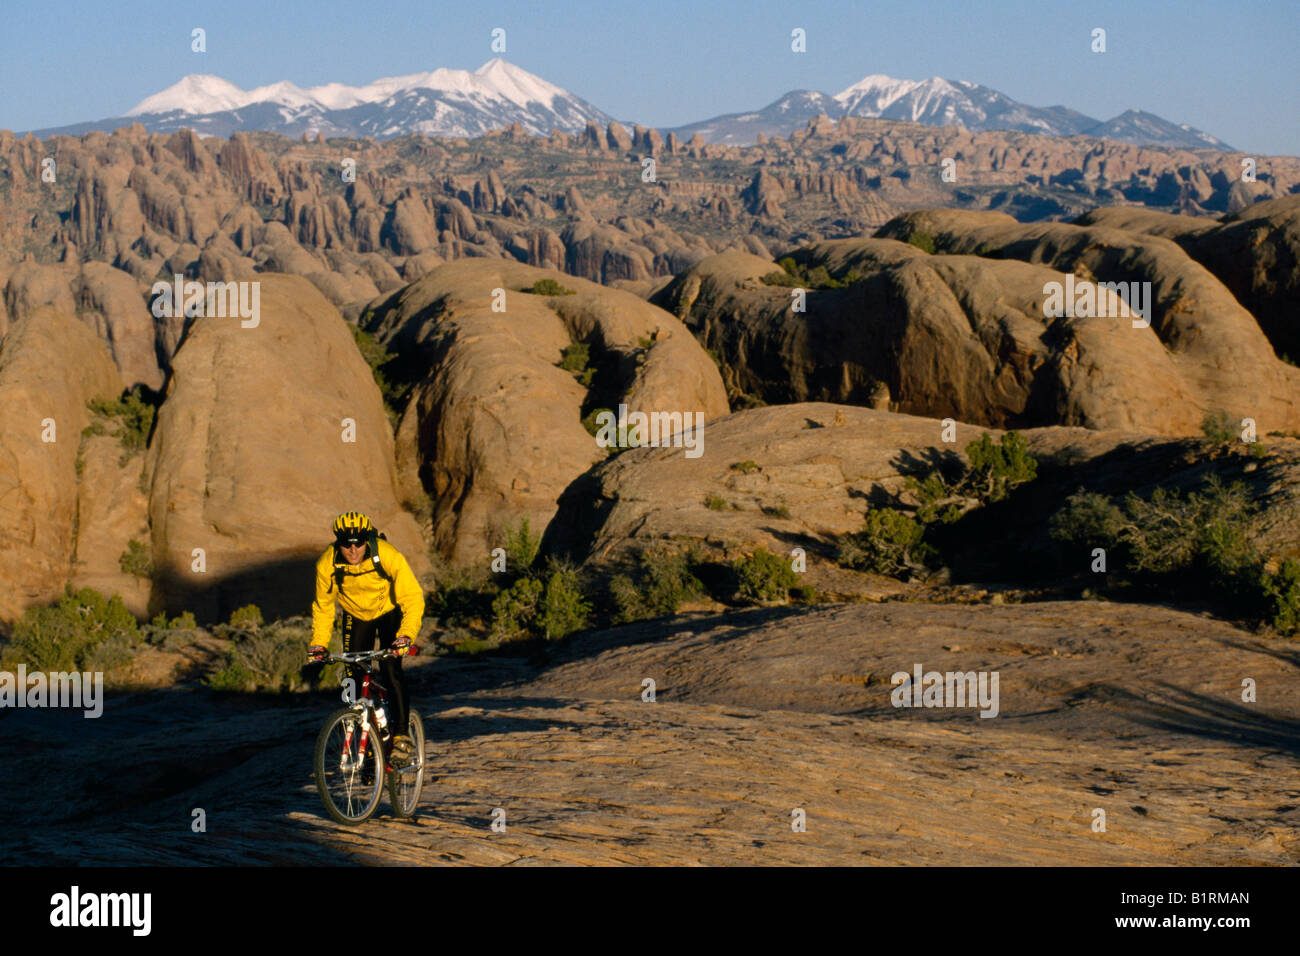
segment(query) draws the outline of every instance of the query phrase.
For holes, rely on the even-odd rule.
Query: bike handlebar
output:
[[[391,648],[361,652],[343,653],[336,655],[327,655],[322,661],[327,662],[360,663],[379,658],[388,657],[399,657],[404,655]]]

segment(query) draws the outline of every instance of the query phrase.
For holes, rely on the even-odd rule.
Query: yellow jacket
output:
[[[327,548],[316,564],[315,599],[312,606],[312,644],[328,647],[335,616],[335,604],[355,617],[365,620],[372,620],[400,606],[403,615],[396,636],[407,636],[414,642],[418,635],[424,610],[424,594],[404,556],[385,540],[379,539],[377,543],[379,555],[384,570],[393,580],[391,585],[376,569],[369,554],[357,565],[343,565],[344,579],[341,587],[335,582],[334,547]]]

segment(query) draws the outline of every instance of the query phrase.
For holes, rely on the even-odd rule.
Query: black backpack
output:
[[[380,539],[386,540],[386,536],[372,527],[369,533],[368,544],[369,558],[376,572],[389,583],[390,596],[396,605],[394,579],[384,567],[381,561],[377,545]],[[345,570],[347,563],[343,558],[339,546],[336,541],[333,547],[334,579],[329,588],[331,593],[335,585],[342,591],[344,578],[350,576],[358,576],[367,572],[360,572],[355,575],[349,575]]]

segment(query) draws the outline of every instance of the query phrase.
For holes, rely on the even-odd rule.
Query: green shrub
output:
[[[637,556],[635,569],[632,575],[617,575],[610,581],[610,590],[616,609],[614,619],[615,623],[625,623],[675,614],[682,604],[703,594],[704,586],[690,570],[693,557],[690,553],[664,547],[650,547],[640,551]]]
[[[959,486],[950,486],[941,473],[935,470],[921,480],[911,476],[905,479],[905,487],[913,493],[918,501],[916,516],[924,526],[936,522],[947,524],[956,521],[966,513],[979,505],[978,499],[966,493]]]
[[[726,500],[719,496],[711,494],[705,500],[706,507],[712,510],[718,511],[727,510],[727,504]]]
[[[1003,500],[1012,488],[1036,478],[1037,462],[1028,452],[1026,440],[1018,432],[1009,431],[1003,435],[999,443],[995,445],[988,433],[983,433],[980,439],[967,445],[966,452],[969,464],[966,481],[974,490],[976,496],[984,504]]]
[[[608,587],[615,609],[612,623],[618,624],[627,623],[658,616],[643,604],[641,592],[630,575],[618,574],[611,578]],[[675,613],[675,609],[666,613]]]
[[[749,474],[758,470],[759,466],[752,460],[748,460],[741,462],[733,463],[730,468],[743,474]]]
[[[117,398],[98,398],[89,400],[86,404],[92,416],[91,422],[82,432],[82,436],[113,434],[117,436],[123,450],[121,464],[136,453],[145,449],[155,416],[156,408],[143,399],[144,392],[142,386],[137,386]]]
[[[760,277],[760,281],[769,285],[788,287],[794,287],[802,285],[802,270],[792,257],[786,256],[778,260],[777,264],[781,269],[766,274]]]
[[[1027,443],[1019,433],[1010,430],[995,445],[987,431],[965,448],[967,460],[958,476],[950,480],[941,469],[934,469],[922,479],[909,475],[904,485],[918,498],[917,516],[924,525],[936,522],[951,523],[975,508],[1005,499],[1013,488],[1034,479],[1038,462],[1027,452]]]
[[[808,288],[817,289],[831,289],[842,288],[847,284],[831,277],[825,266],[819,264],[806,272]]]
[[[384,369],[395,357],[373,335],[352,324],[351,329],[358,349],[372,371],[372,376],[379,389],[391,422],[396,423],[400,406],[410,389],[409,385],[399,385],[390,380]]]
[[[500,593],[492,603],[491,636],[501,641],[511,641],[527,637],[536,618],[544,587],[541,581],[531,577],[521,577],[508,589]]]
[[[528,518],[523,516],[517,527],[506,526],[504,548],[507,558],[507,570],[512,573],[526,572],[533,565],[541,540],[540,535],[532,535]]]
[[[1124,504],[1129,523],[1122,529],[1121,539],[1131,552],[1135,571],[1153,574],[1164,574],[1198,565],[1215,576],[1231,573],[1253,562],[1255,555],[1247,536],[1247,523],[1253,508],[1245,486],[1239,483],[1225,487],[1217,476],[1210,476],[1206,492],[1191,492],[1184,496],[1158,487],[1147,500],[1130,493]]]
[[[593,606],[584,598],[576,569],[569,566],[556,564],[550,568],[542,594],[536,628],[544,639],[551,641],[558,640],[586,626]]]
[[[1221,408],[1205,414],[1201,424],[1201,428],[1205,438],[1214,443],[1229,443],[1238,437],[1236,424],[1230,414]]]
[[[234,657],[232,653],[225,666],[202,680],[211,690],[226,692],[254,692],[257,688],[257,676],[244,668]]]
[[[1237,577],[1259,561],[1260,556],[1254,546],[1250,526],[1250,517],[1256,510],[1246,487],[1238,481],[1225,487],[1216,476],[1211,476],[1206,493],[1189,495],[1196,513],[1192,520],[1198,528],[1195,549],[1198,559],[1213,579],[1226,583],[1230,579]]]
[[[593,606],[584,598],[576,569],[563,563],[551,562],[543,577],[524,576],[515,581],[510,588],[498,594],[492,605],[491,633],[498,641],[507,642],[539,636],[552,642],[586,626]]]
[[[596,369],[590,367],[590,347],[588,343],[582,342],[574,342],[564,349],[559,367],[574,374],[576,379],[585,387],[590,387]]]
[[[937,467],[922,477],[908,476],[904,485],[917,501],[914,517],[896,509],[869,509],[861,531],[841,537],[837,560],[842,566],[870,572],[904,577],[924,571],[939,560],[939,553],[928,538],[932,526],[952,524],[971,511],[1008,498],[1011,490],[1037,477],[1037,461],[1028,452],[1027,443],[1021,434],[1010,430],[996,444],[987,432],[965,446],[966,461],[955,476]]]
[[[151,621],[146,633],[150,643],[168,649],[175,649],[192,645],[195,639],[198,625],[193,612],[185,611],[169,621],[165,612],[158,613]]]
[[[1100,547],[1117,552],[1109,567],[1121,582],[1207,598],[1243,614],[1266,622],[1284,634],[1294,633],[1300,624],[1300,564],[1292,560],[1284,561],[1277,573],[1269,574],[1251,536],[1250,517],[1254,509],[1247,488],[1240,483],[1225,486],[1216,474],[1208,479],[1203,490],[1182,493],[1158,487],[1146,499],[1130,493],[1120,507],[1101,494],[1077,494],[1070,497],[1049,523],[1051,538],[1071,546]]]
[[[531,288],[524,291],[534,294],[547,296],[570,295],[575,294],[573,290],[568,289],[555,280],[550,278],[545,278],[535,282]]]
[[[238,628],[255,629],[261,627],[264,623],[262,613],[257,605],[249,604],[232,612],[229,620],[230,626]]]
[[[603,412],[607,412],[613,415],[613,410],[608,408],[594,408],[582,420],[583,427],[594,437],[599,433],[600,427],[597,420],[598,416]],[[615,450],[612,446],[608,446],[604,449],[608,454]]]
[[[798,577],[785,559],[759,547],[748,557],[737,561],[733,566],[739,578],[739,593],[744,597],[754,601],[775,601],[785,599],[790,588],[798,584]]]
[[[1049,520],[1049,538],[1071,547],[1090,549],[1100,547],[1109,550],[1118,543],[1121,531],[1126,521],[1124,513],[1105,495],[1093,492],[1077,492],[1066,499],[1065,504]]]
[[[74,593],[69,587],[56,605],[28,608],[14,625],[10,643],[4,648],[3,659],[6,665],[27,664],[32,670],[55,671],[111,670],[129,662],[131,648],[141,640],[138,625],[118,595],[108,599],[94,589],[84,588]]]
[[[351,328],[354,340],[363,358],[376,376],[382,376],[380,370],[392,357],[386,346],[381,343],[370,333],[353,324]]]
[[[894,509],[868,509],[862,531],[842,537],[839,548],[838,563],[845,567],[880,574],[900,576],[923,571],[936,555],[935,549],[924,541],[925,527],[919,520]]]
[[[791,588],[789,593],[792,599],[805,603],[815,603],[820,600],[820,596],[815,587],[808,585],[800,585]]]
[[[928,233],[917,231],[911,234],[907,241],[914,246],[931,255],[935,254],[936,248],[934,237]]]
[[[786,273],[778,271],[774,271],[760,276],[760,281],[768,285],[791,287],[796,287],[800,285],[799,281],[794,277]]]
[[[1263,596],[1266,604],[1264,612],[1265,619],[1281,634],[1290,636],[1300,633],[1300,563],[1292,558],[1282,563],[1277,573],[1263,575],[1262,588]]]
[[[1137,575],[1157,576],[1196,570],[1220,581],[1254,564],[1258,557],[1249,539],[1248,521],[1253,508],[1244,485],[1224,486],[1217,476],[1211,476],[1204,492],[1192,491],[1185,495],[1159,486],[1146,499],[1131,493],[1125,498],[1122,509],[1104,495],[1089,492],[1072,495],[1049,522],[1049,534],[1054,540],[1070,545],[1121,549],[1122,556],[1119,563],[1130,577]]]
[[[803,288],[813,290],[846,288],[862,278],[861,272],[852,269],[839,279],[832,276],[824,265],[818,265],[810,268],[797,262],[790,256],[780,258],[777,263],[782,269],[766,274],[759,278],[764,284],[792,288]]]
[[[462,633],[468,637],[471,629],[487,631],[494,642],[503,643],[535,637],[557,640],[587,625],[593,606],[584,597],[577,572],[569,565],[550,559],[544,567],[535,567],[538,539],[532,535],[526,518],[516,530],[507,528],[507,573],[494,575],[479,566],[443,569],[438,573],[439,585],[428,604],[450,635]]]
[[[226,665],[206,679],[207,685],[216,690],[277,693],[297,690],[304,685],[303,670],[305,659],[306,640],[301,628],[265,628],[241,633],[228,653]]]
[[[772,517],[785,519],[789,519],[793,516],[790,510],[785,504],[774,506],[763,506],[761,510],[763,514]]]
[[[140,541],[133,539],[129,541],[127,550],[119,556],[119,566],[123,572],[140,578],[147,579],[151,577],[154,570],[149,549]]]

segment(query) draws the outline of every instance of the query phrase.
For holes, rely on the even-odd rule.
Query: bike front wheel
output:
[[[421,718],[413,708],[409,713],[409,727],[408,734],[412,742],[412,751],[410,761],[404,766],[394,768],[389,775],[390,798],[394,814],[398,818],[407,819],[413,816],[420,799],[425,767],[425,739]]]
[[[314,765],[317,787],[326,809],[334,820],[346,825],[358,825],[372,816],[379,804],[385,780],[385,763],[381,741],[365,719],[365,712],[352,707],[346,707],[334,713],[323,725],[316,743]]]

